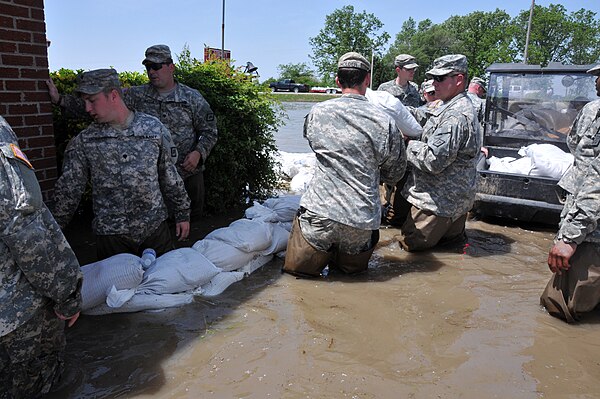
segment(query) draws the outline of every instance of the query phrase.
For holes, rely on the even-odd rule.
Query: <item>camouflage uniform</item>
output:
[[[404,144],[395,122],[379,107],[369,102],[364,95],[345,93],[339,98],[319,103],[312,108],[305,121],[304,134],[316,155],[317,164],[314,176],[308,189],[301,199],[300,231],[292,232],[291,241],[303,238],[318,252],[317,256],[323,256],[323,262],[309,262],[314,268],[310,270],[300,270],[306,274],[318,275],[325,266],[330,255],[341,254],[342,258],[333,260],[344,272],[355,272],[352,268],[343,268],[348,259],[343,259],[344,255],[356,255],[370,251],[361,265],[356,265],[358,269],[365,267],[378,238],[377,233],[381,219],[381,205],[378,189],[379,181],[393,184],[402,177],[406,163]],[[341,57],[337,67],[369,70],[368,62],[360,54],[350,52]],[[289,245],[284,270],[289,272],[292,254]]]
[[[422,103],[417,84],[413,82],[408,82],[406,87],[403,88],[396,83],[396,79],[383,83],[378,87],[377,91],[386,91],[390,93],[397,98],[406,106],[419,107]]]
[[[168,130],[154,117],[135,111],[133,119],[127,128],[120,130],[105,123],[94,123],[71,140],[66,150],[63,165],[63,173],[57,182],[56,187],[54,215],[61,226],[65,227],[75,211],[89,179],[92,184],[93,206],[95,215],[93,226],[96,235],[121,235],[130,237],[134,242],[141,243],[165,221],[168,215],[163,196],[175,204],[174,215],[176,222],[189,221],[189,199],[185,192],[181,178],[169,158],[169,149],[164,146],[162,135],[168,135]]]
[[[403,189],[402,194],[412,206],[411,215],[402,226],[402,235],[399,239],[402,246],[407,250],[420,250],[433,247],[442,239],[463,235],[466,215],[474,203],[477,176],[476,165],[483,139],[472,104],[464,93],[460,93],[431,111],[431,115],[425,124],[421,141],[411,140],[407,147],[407,158],[412,171]],[[433,71],[440,70],[445,71],[449,68],[456,72],[466,73],[466,57],[459,55],[448,55],[435,60]],[[427,232],[414,225],[417,216],[428,217],[433,220],[437,219],[445,227],[435,232]],[[433,237],[440,233],[442,237]]]
[[[580,314],[593,310],[600,302],[600,290],[598,286],[600,279],[600,113],[600,99],[587,104],[577,116],[567,140],[569,148],[575,159],[574,164],[559,181],[559,185],[569,193],[563,209],[556,239],[577,244],[576,250],[570,261],[571,268],[561,274],[554,273],[541,297],[541,302],[551,314],[570,322],[578,321]]]
[[[480,126],[481,132],[484,133],[484,127],[485,105],[485,100],[476,95],[475,93],[467,92],[467,96],[471,101],[478,119]]]
[[[0,397],[35,397],[48,391],[61,372],[65,342],[64,329],[65,323],[56,317],[53,311],[70,318],[80,311],[81,301],[80,293],[81,277],[77,260],[59,227],[42,201],[41,192],[31,165],[19,149],[15,134],[5,120],[0,116],[0,183],[3,187],[0,193]]]

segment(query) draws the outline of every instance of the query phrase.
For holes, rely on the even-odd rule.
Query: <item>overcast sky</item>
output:
[[[49,51],[50,71],[64,68],[88,70],[113,66],[119,71],[144,71],[141,63],[146,48],[154,44],[168,44],[175,56],[187,43],[194,58],[203,59],[204,45],[221,49],[223,13],[225,3],[225,48],[230,50],[236,66],[243,66],[249,60],[257,67],[262,80],[278,76],[277,65],[306,62],[311,68],[309,38],[316,36],[324,26],[325,16],[347,5],[353,5],[356,12],[372,13],[384,23],[384,28],[391,36],[390,45],[406,20],[411,17],[418,22],[427,18],[438,24],[453,15],[465,15],[474,11],[493,11],[498,7],[514,17],[522,10],[530,10],[531,0],[512,0],[498,1],[464,0],[459,2],[432,0],[427,1],[369,0],[358,1],[320,0],[287,1],[283,0],[257,0],[253,1],[231,0],[45,0],[45,8],[48,39],[52,42]],[[596,12],[600,18],[600,0],[576,0],[550,1],[536,0],[537,5],[563,4],[569,12],[583,8]]]

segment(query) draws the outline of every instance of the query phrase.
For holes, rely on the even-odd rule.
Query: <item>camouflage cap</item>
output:
[[[586,73],[597,76],[600,76],[600,64],[597,65],[586,71]]]
[[[338,68],[350,68],[359,69],[367,71],[370,71],[371,67],[370,64],[365,57],[360,54],[356,52],[347,52],[339,58],[338,64]]]
[[[116,89],[120,90],[121,87],[118,74],[116,70],[111,68],[112,69],[99,69],[85,72],[78,77],[78,85],[75,91],[81,94],[87,94],[91,95],[99,93],[105,90]]]
[[[485,91],[487,91],[487,85],[486,81],[482,78],[478,77],[473,77],[470,82],[472,84],[477,84]]]
[[[449,54],[435,59],[433,64],[433,68],[426,72],[426,76],[443,76],[449,74],[453,72],[458,73],[467,73],[467,59],[465,55],[459,54]]]
[[[172,58],[170,48],[166,45],[158,44],[160,45],[154,45],[148,48],[145,52],[145,58],[142,62],[144,65],[149,62],[152,63],[172,63]]]
[[[422,82],[421,87],[421,91],[424,92],[430,93],[435,91],[435,87],[433,85],[433,81],[432,79],[430,80],[426,80]]]
[[[407,54],[401,54],[397,56],[396,55],[394,62],[395,67],[402,67],[406,69],[413,69],[418,67],[419,66],[416,62],[416,60],[414,56]]]

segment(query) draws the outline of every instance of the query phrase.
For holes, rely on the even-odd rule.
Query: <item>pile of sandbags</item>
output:
[[[220,294],[232,284],[242,279],[273,259],[273,255],[285,252],[293,218],[299,206],[300,196],[287,196],[267,200],[262,204],[256,203],[246,210],[246,218],[234,221],[227,227],[215,230],[189,248],[181,248],[165,253],[144,269],[140,256],[121,254],[81,267],[84,278],[82,289],[83,313],[91,315],[158,309],[179,306],[192,302],[195,296],[214,296]]]
[[[573,156],[554,145],[550,144],[533,144],[522,148],[517,152],[522,158],[507,157],[499,158],[493,156],[486,160],[489,166],[489,171],[544,177],[548,177],[556,179],[560,179],[563,175],[574,162]]]

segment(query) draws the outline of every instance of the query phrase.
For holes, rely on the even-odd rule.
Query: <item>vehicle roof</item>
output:
[[[562,73],[579,72],[584,73],[596,64],[578,65],[567,65],[557,62],[550,62],[547,67],[542,67],[539,65],[535,65],[519,63],[493,63],[485,70],[490,73],[503,73],[501,72],[516,73],[522,72],[531,73],[537,73],[541,74],[546,73],[560,72]]]

